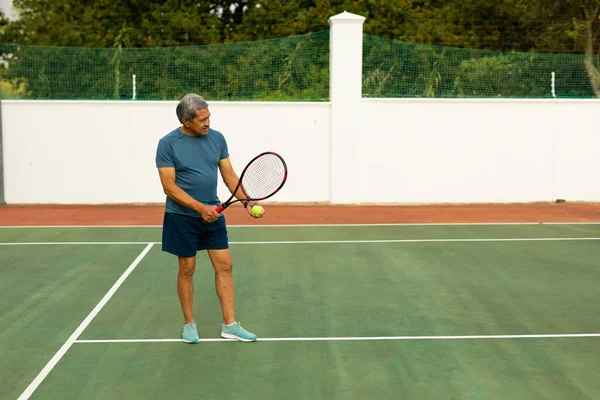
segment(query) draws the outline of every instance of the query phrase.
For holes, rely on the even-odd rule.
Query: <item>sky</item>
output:
[[[0,7],[7,17],[11,18],[12,4],[12,0],[0,0]]]

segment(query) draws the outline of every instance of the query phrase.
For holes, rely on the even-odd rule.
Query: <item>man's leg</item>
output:
[[[179,269],[177,280],[177,291],[184,317],[184,323],[187,324],[195,321],[193,315],[193,298],[194,288],[193,275],[195,271],[196,261],[196,256],[191,257],[178,257]]]
[[[234,312],[234,284],[232,272],[232,261],[229,249],[225,249],[223,250],[208,250],[208,254],[215,271],[215,287],[217,295],[220,301],[222,311],[223,321],[226,325],[236,322]]]
[[[199,218],[191,217],[186,215],[166,212],[164,218],[162,237],[162,250],[178,256],[177,292],[184,318],[183,339],[185,343],[198,343],[199,338],[193,314],[193,301],[194,287],[193,276],[195,271],[196,261],[196,255],[199,241],[198,228],[197,226]]]
[[[234,313],[234,284],[232,272],[232,262],[229,249],[223,250],[207,250],[215,272],[215,288],[221,304],[223,320],[221,336],[225,338],[234,339],[247,342],[252,342],[258,339],[256,335],[244,329],[235,318]]]

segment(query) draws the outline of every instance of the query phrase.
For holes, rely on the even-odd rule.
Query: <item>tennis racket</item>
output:
[[[279,154],[272,152],[264,152],[252,159],[246,166],[242,172],[236,188],[231,196],[228,200],[217,207],[215,211],[220,213],[232,204],[239,202],[259,201],[269,198],[278,192],[285,184],[287,177],[287,166],[284,160]],[[235,194],[241,189],[245,197],[240,199],[235,198]]]

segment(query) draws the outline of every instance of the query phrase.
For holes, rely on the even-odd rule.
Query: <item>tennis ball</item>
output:
[[[264,212],[263,208],[259,205],[256,205],[252,207],[251,212],[256,215],[260,215]]]

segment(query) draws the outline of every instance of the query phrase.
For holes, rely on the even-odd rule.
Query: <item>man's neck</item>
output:
[[[180,126],[179,129],[181,133],[187,136],[197,136],[194,133],[185,127],[184,126]]]

